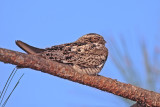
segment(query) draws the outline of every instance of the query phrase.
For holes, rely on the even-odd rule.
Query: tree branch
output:
[[[102,76],[93,76],[80,74],[75,71],[72,67],[64,64],[55,62],[53,61],[47,60],[43,58],[29,54],[26,54],[5,49],[1,48],[0,49],[0,61],[5,62],[3,63],[8,63],[20,66],[21,67],[27,68],[31,68],[35,70],[37,70],[56,76],[66,79],[86,85],[96,88],[103,91],[109,92],[114,94],[131,100],[136,101],[140,104],[142,104],[145,106],[160,106],[160,94],[159,94],[155,92],[146,90],[132,85],[119,82],[116,80]]]

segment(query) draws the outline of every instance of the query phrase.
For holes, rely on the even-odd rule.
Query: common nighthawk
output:
[[[71,43],[69,43],[53,46],[50,48],[42,49],[31,46],[21,41],[16,41],[16,43],[18,46],[29,54],[32,54],[37,55],[49,60],[56,61],[60,63],[62,63],[70,65],[78,72],[83,74],[96,75],[100,72],[104,64],[107,59],[108,54],[108,50],[105,46],[106,41],[104,39],[101,35],[93,33],[89,33],[81,37],[76,41]]]

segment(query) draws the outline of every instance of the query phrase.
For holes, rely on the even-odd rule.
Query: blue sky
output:
[[[159,40],[160,22],[160,16],[159,12],[160,8],[160,1],[158,0],[112,0],[51,0],[6,0],[0,0],[0,47],[10,49],[17,51],[24,52],[15,45],[15,40],[21,40],[31,45],[36,46],[40,48],[44,48],[64,43],[68,43],[74,41],[83,35],[89,33],[97,33],[104,36],[105,40],[109,43],[109,38],[119,39],[122,35],[128,43],[128,45],[133,45],[132,54],[136,49],[137,45],[136,43],[138,39],[143,39],[147,41],[149,48],[153,48],[152,47],[153,42]],[[17,73],[15,78],[12,83],[10,89],[14,86],[14,84],[20,76],[24,73],[25,74],[20,83],[11,97],[6,106],[7,107],[36,107],[34,106],[43,107],[54,107],[52,106],[59,107],[115,107],[118,105],[123,107],[127,106],[121,98],[109,93],[103,92],[99,90],[53,76],[37,71],[29,69],[20,69]],[[101,73],[100,74],[120,81],[125,82],[122,78],[119,72],[115,69],[111,60],[110,55]],[[16,66],[0,62],[0,90],[2,90],[4,83],[7,79],[12,70]],[[135,59],[138,57],[134,54],[133,59]],[[113,47],[106,45],[109,49]]]

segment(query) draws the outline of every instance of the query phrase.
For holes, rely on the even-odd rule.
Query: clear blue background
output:
[[[131,49],[131,53],[135,53],[134,52],[138,46],[136,41],[143,38],[151,49],[153,42],[159,40],[160,33],[160,0],[43,0],[0,0],[0,47],[18,51],[23,52],[22,50],[15,45],[15,40],[21,40],[31,45],[36,46],[40,48],[44,48],[64,43],[68,43],[74,41],[83,35],[89,33],[97,33],[104,36],[105,39],[108,43],[105,47],[112,48],[107,45],[110,43],[109,38],[118,39],[122,36],[128,41],[128,45],[135,46]],[[12,95],[6,106],[7,107],[75,107],[117,107],[117,105],[123,107],[128,106],[121,98],[109,93],[105,92],[86,86],[66,80],[37,71],[29,69],[19,69],[8,91],[8,94],[20,76],[24,73],[25,74],[20,83]],[[125,82],[121,76],[117,69],[115,69],[111,60],[110,55],[103,69],[100,74],[120,81]],[[4,84],[12,70],[16,66],[0,62],[0,90],[2,90]],[[138,59],[138,55],[134,55],[133,59]],[[141,63],[137,61],[137,66],[141,66]]]

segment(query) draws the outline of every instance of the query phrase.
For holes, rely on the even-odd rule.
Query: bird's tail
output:
[[[29,45],[19,40],[17,40],[16,43],[17,47],[18,46],[23,50],[29,54],[34,54],[39,53],[44,51],[44,49],[37,48]]]

